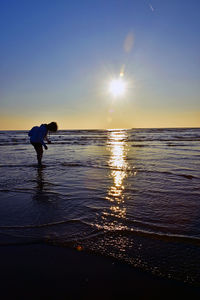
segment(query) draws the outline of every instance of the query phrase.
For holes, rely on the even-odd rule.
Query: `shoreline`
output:
[[[79,251],[75,249],[45,244],[27,244],[29,245],[4,246],[0,246],[1,292],[4,295],[2,299],[95,299],[115,299],[120,296],[139,299],[168,299],[171,297],[183,295],[193,299],[200,296],[200,287],[194,287],[188,284],[169,279],[160,278],[156,276],[123,263],[109,257],[105,257],[83,251]]]

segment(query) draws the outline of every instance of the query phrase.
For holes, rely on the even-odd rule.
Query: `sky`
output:
[[[200,0],[194,0],[40,0],[0,0],[0,130],[9,130],[28,129],[36,125],[56,121],[60,129],[132,128],[165,127],[200,127]],[[126,85],[125,91],[119,96],[114,95],[110,89],[110,83],[120,78]]]

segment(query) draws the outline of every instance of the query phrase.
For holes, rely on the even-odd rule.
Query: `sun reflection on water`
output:
[[[107,145],[111,155],[108,162],[111,172],[110,176],[113,180],[113,184],[109,187],[108,192],[106,199],[112,203],[109,213],[104,213],[122,219],[126,217],[126,208],[124,202],[125,202],[124,195],[124,180],[127,176],[128,167],[127,158],[128,147],[127,140],[128,135],[126,130],[117,130],[113,131],[108,131],[108,138]]]

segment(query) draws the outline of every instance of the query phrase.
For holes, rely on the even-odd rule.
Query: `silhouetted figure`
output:
[[[48,131],[55,132],[57,131],[58,127],[56,122],[52,122],[48,124],[42,124],[40,127],[36,126],[31,129],[28,134],[29,135],[31,144],[33,145],[36,151],[37,155],[38,165],[40,166],[42,165],[41,160],[42,162],[43,148],[44,147],[46,151],[48,148],[44,142],[45,139],[49,145],[51,142],[47,137]]]

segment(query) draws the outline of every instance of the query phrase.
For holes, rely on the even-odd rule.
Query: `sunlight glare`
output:
[[[124,191],[123,180],[127,177],[127,173],[128,165],[126,159],[126,151],[127,145],[126,143],[127,133],[122,131],[114,131],[110,133],[109,138],[109,148],[111,152],[111,156],[109,161],[109,165],[111,168],[111,175],[113,179],[113,184],[110,188],[108,192],[109,199],[112,203],[114,200],[118,203],[124,202],[123,201],[123,189]]]
[[[120,78],[116,79],[114,79],[110,82],[109,87],[109,91],[112,95],[112,96],[116,97],[123,96],[125,94],[126,90],[126,82],[121,78],[124,76],[120,76]]]

